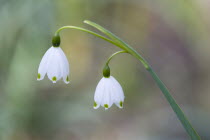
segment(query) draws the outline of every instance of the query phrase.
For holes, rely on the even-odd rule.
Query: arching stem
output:
[[[107,78],[110,77],[110,70],[109,63],[113,57],[121,53],[127,53],[127,51],[122,50],[124,51],[119,51],[111,55],[108,59],[103,69],[103,76]]]
[[[109,57],[106,63],[106,65],[108,65],[112,58],[117,55],[121,53],[129,53],[127,51],[123,50],[124,51],[120,51],[116,52]]]
[[[64,29],[74,29],[79,30],[85,32],[86,32],[100,38],[108,42],[121,48],[122,49],[123,49],[122,46],[115,42],[110,39],[107,38],[99,34],[94,32],[80,27],[72,26],[64,26],[60,28],[55,32],[55,36],[59,35],[60,32]]]
[[[150,74],[162,92],[173,110],[177,116],[188,134],[192,140],[200,140],[200,137],[194,129],[191,124],[186,117],[184,113],[178,105],[173,97],[170,93],[166,86],[164,84],[156,74],[148,63],[139,53],[126,43],[118,37],[106,29],[99,25],[93,22],[85,20],[84,22],[92,26],[100,31],[110,38],[108,38],[99,34],[86,29],[74,26],[65,26],[60,28],[56,31],[55,36],[58,35],[61,30],[69,28],[74,29],[75,29],[89,33],[100,38],[117,46],[133,56],[139,60]],[[109,59],[108,62],[110,61]]]

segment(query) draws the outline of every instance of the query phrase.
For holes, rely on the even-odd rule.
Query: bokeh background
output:
[[[144,56],[167,86],[203,140],[210,140],[210,66],[209,62],[210,58],[210,0],[0,0],[0,140],[170,140],[185,140],[190,139],[156,84],[142,65],[134,58],[127,54],[122,54],[114,58],[110,65],[112,74],[121,84],[125,93],[124,109],[118,109],[115,105],[106,111],[102,108],[93,110],[93,99],[95,88],[102,75],[102,69],[108,57],[120,49],[105,41],[83,32],[69,29],[61,31],[61,37],[62,41],[61,45],[69,60],[71,72],[70,77],[71,83],[67,85],[60,81],[54,85],[47,77],[41,81],[36,80],[38,67],[42,57],[51,44],[52,35],[60,27],[66,25],[74,25],[87,28],[96,31],[82,21],[88,19],[105,27],[120,37]]]

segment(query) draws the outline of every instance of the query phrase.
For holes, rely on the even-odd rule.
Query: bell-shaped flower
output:
[[[101,106],[105,107],[105,109],[107,109],[111,107],[114,102],[119,108],[123,108],[124,97],[124,93],[121,86],[115,78],[111,76],[108,77],[103,77],[99,82],[96,88],[95,94],[94,97],[94,109],[96,109],[100,107]]]
[[[52,45],[52,47],[48,49],[46,53],[44,55],[41,61],[38,69],[38,73],[37,80],[42,80],[45,76],[47,72],[47,74],[48,78],[54,83],[55,83],[62,78],[63,78],[63,80],[67,85],[69,82],[69,64],[67,59],[64,53],[60,47],[53,47]]]

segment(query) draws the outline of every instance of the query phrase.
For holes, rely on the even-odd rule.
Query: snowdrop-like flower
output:
[[[124,94],[121,86],[115,78],[111,76],[107,77],[103,77],[99,82],[96,88],[95,94],[94,97],[94,109],[96,109],[100,107],[101,106],[105,107],[105,109],[107,109],[111,107],[114,102],[119,108],[122,108],[123,106],[124,98]]]
[[[46,72],[48,77],[53,83],[55,83],[62,78],[63,78],[63,80],[67,85],[69,82],[69,64],[67,59],[64,53],[60,47],[53,47],[52,45],[52,47],[48,49],[46,53],[44,55],[41,61],[38,69],[38,73],[37,80],[42,80],[45,76]]]

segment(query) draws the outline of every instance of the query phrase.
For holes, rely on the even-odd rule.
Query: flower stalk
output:
[[[124,51],[119,51],[111,55],[108,59],[106,63],[108,65],[112,58],[117,55],[121,53],[127,53],[127,51],[123,50]]]
[[[103,76],[105,77],[109,77],[110,75],[110,70],[109,63],[113,57],[121,53],[127,53],[127,51],[126,51],[122,50],[124,51],[119,51],[111,55],[108,59],[103,69]]]
[[[120,48],[125,52],[129,53],[130,54],[136,58],[142,63],[145,68],[150,74],[160,89],[164,95],[166,99],[175,113],[185,129],[189,136],[190,136],[191,140],[200,140],[200,138],[196,131],[194,129],[191,124],[188,120],[184,113],[178,105],[173,97],[170,93],[166,86],[164,84],[156,74],[152,68],[144,58],[139,53],[126,43],[118,37],[106,29],[99,25],[93,22],[85,20],[84,23],[88,24],[91,26],[92,26],[100,31],[108,37],[106,37],[92,31],[82,28],[74,26],[65,26],[60,28],[56,31],[55,35],[59,35],[60,31],[64,29],[70,28],[71,29],[75,29],[89,33],[106,41]],[[107,65],[111,59],[112,58],[111,56],[110,60],[108,58]]]

